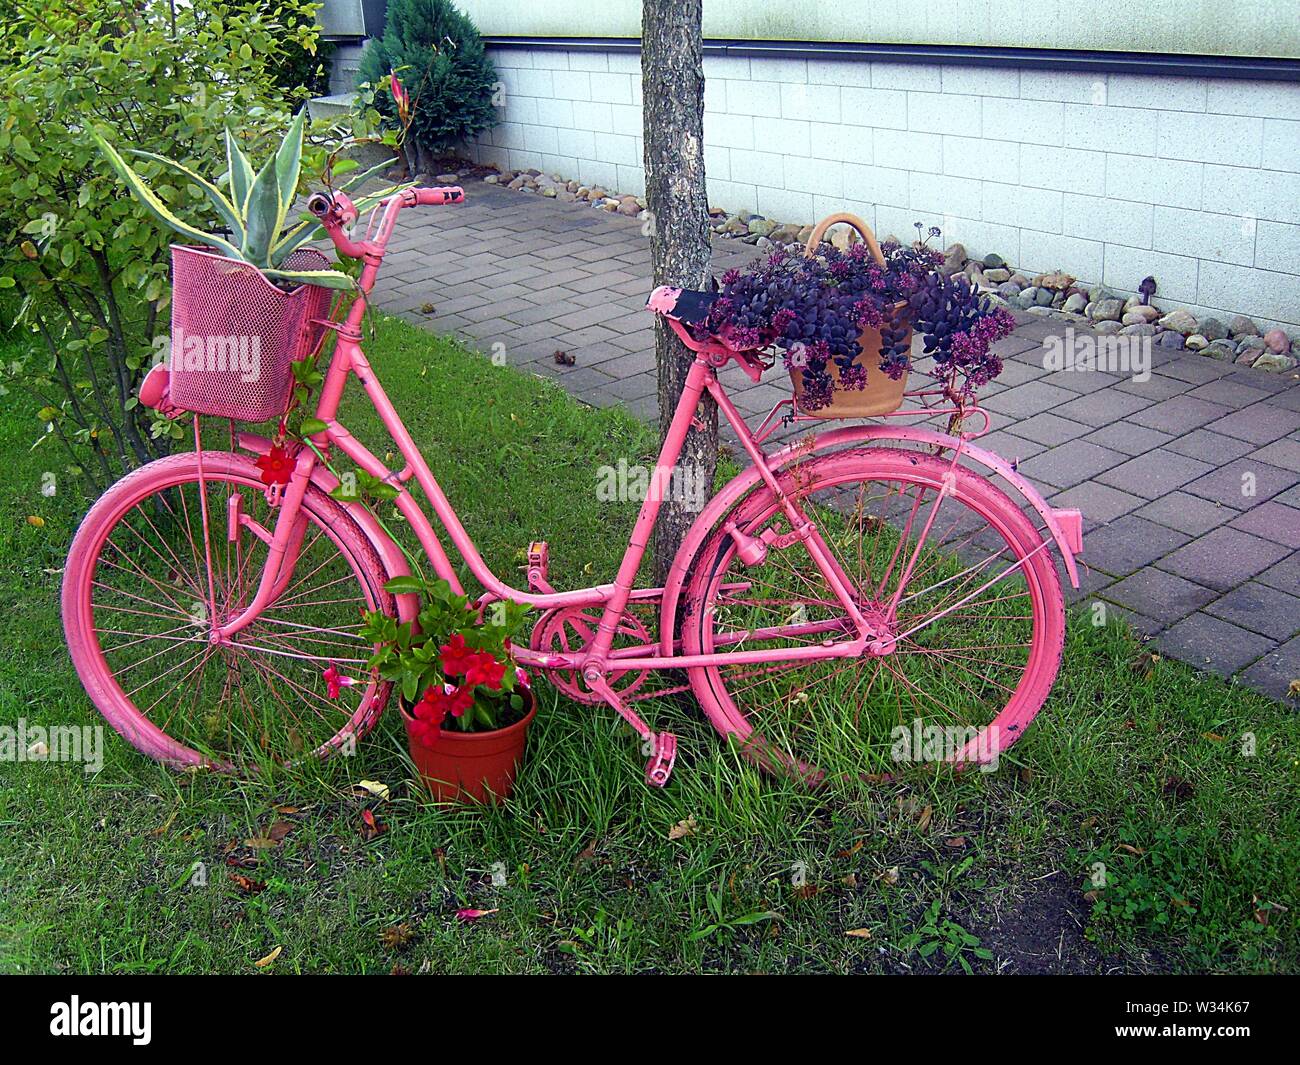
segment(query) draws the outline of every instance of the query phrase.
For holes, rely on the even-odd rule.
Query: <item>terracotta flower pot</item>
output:
[[[405,706],[399,708],[407,731],[409,753],[421,778],[436,800],[456,802],[484,802],[508,797],[512,788],[518,764],[525,750],[527,731],[535,716],[536,704],[531,690],[521,689],[528,710],[522,719],[505,728],[486,732],[462,732],[452,727],[444,727],[434,747],[427,746],[412,733],[413,718]]]
[[[865,328],[859,336],[861,351],[857,363],[866,369],[866,383],[862,390],[841,386],[839,367],[832,361],[826,366],[834,384],[830,405],[809,411],[803,404],[805,387],[803,370],[790,369],[796,403],[802,413],[823,418],[859,418],[882,415],[900,409],[907,386],[907,372],[895,380],[879,368],[880,332],[877,328]],[[878,242],[867,224],[852,214],[840,213],[829,216],[818,223],[808,240],[805,250],[807,256],[815,255],[824,235],[833,225],[843,223],[856,229],[866,243],[872,255],[882,267],[886,264]],[[893,304],[892,312],[895,317],[906,312],[907,305],[904,300]],[[910,325],[905,336],[910,348],[911,332]]]

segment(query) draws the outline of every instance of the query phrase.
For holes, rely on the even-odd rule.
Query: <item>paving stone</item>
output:
[[[1202,356],[1180,356],[1163,363],[1158,369],[1157,373],[1162,376],[1197,384],[1208,382],[1233,373],[1232,363],[1225,363]]]
[[[1089,565],[1115,577],[1123,577],[1161,558],[1187,542],[1189,538],[1181,533],[1130,514],[1121,517],[1112,523],[1093,532],[1085,543],[1085,557]]]
[[[1202,608],[1215,599],[1219,593],[1180,577],[1148,566],[1106,588],[1104,598],[1134,611],[1158,617],[1168,625]]]
[[[1076,397],[1073,392],[1036,381],[1008,389],[989,400],[985,405],[997,414],[1007,415],[1016,418],[1027,418],[1039,413],[1050,410]]]
[[[1139,424],[1161,431],[1175,434],[1187,432],[1220,418],[1230,410],[1222,405],[1185,396],[1175,396],[1133,414],[1131,419]]]
[[[1193,536],[1199,536],[1235,517],[1237,512],[1231,509],[1183,492],[1171,492],[1137,511],[1139,516]]]
[[[1160,559],[1159,567],[1197,583],[1222,591],[1227,591],[1260,573],[1289,553],[1289,549],[1235,529],[1219,527]]]
[[[1214,469],[1212,465],[1158,448],[1101,473],[1098,479],[1103,483],[1142,497],[1147,500],[1155,500]]]
[[[1194,387],[1193,383],[1160,376],[1154,374],[1145,381],[1131,379],[1123,380],[1115,386],[1117,390],[1132,394],[1146,399],[1153,404],[1182,394]]]
[[[1260,582],[1287,592],[1300,595],[1300,552],[1297,552],[1260,573],[1255,579]]]
[[[1019,470],[1033,481],[1042,481],[1059,488],[1068,488],[1090,479],[1098,473],[1124,461],[1125,456],[1120,453],[1076,439],[1052,448],[1021,463]]]
[[[1209,424],[1208,429],[1257,444],[1265,444],[1283,437],[1300,427],[1300,412],[1291,411],[1266,403],[1258,403],[1248,407],[1235,411]]]
[[[1157,637],[1156,644],[1170,654],[1199,668],[1228,677],[1274,648],[1274,641],[1203,613],[1196,613],[1174,625]]]
[[[1168,450],[1216,465],[1220,465],[1247,454],[1252,450],[1252,445],[1244,441],[1214,433],[1206,429],[1198,429],[1192,432],[1175,436],[1165,445]]]
[[[1188,492],[1242,511],[1258,505],[1300,482],[1300,473],[1295,473],[1248,459],[1238,459],[1189,483],[1184,489]]]
[[[1238,529],[1294,549],[1300,547],[1300,510],[1273,500],[1254,507],[1229,523],[1229,527]]]
[[[1013,434],[1049,446],[1054,446],[1083,435],[1089,431],[1089,427],[1073,422],[1050,413],[1042,413],[1006,426]]]
[[[1096,481],[1088,481],[1053,495],[1049,500],[1055,508],[1078,508],[1083,514],[1086,529],[1099,524],[1107,524],[1124,514],[1134,510],[1143,504],[1145,500]]]
[[[1017,463],[1046,450],[1046,445],[1017,436],[1006,430],[996,430],[973,441],[974,445],[993,452],[1012,462]]]
[[[1242,408],[1268,398],[1271,393],[1230,377],[1226,377],[1199,386],[1191,390],[1186,394],[1192,397],[1226,405],[1232,408]]]
[[[1074,421],[1093,426],[1104,426],[1120,421],[1129,415],[1150,405],[1143,398],[1112,388],[1108,388],[1080,397],[1052,408],[1052,412]]]
[[[1293,681],[1300,678],[1300,636],[1268,652],[1257,662],[1242,672],[1239,677],[1240,681],[1285,703],[1289,707],[1300,708],[1300,698],[1291,693],[1290,686]]]
[[[1288,639],[1300,632],[1300,598],[1261,583],[1249,582],[1232,590],[1206,607],[1207,613],[1259,634],[1281,641]]]
[[[1296,470],[1300,468],[1300,440],[1293,439],[1288,437],[1270,443],[1251,454],[1251,458],[1280,468]]]

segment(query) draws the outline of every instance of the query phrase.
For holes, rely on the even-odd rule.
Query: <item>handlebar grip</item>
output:
[[[421,188],[415,189],[416,197],[416,204],[421,206],[428,205],[441,205],[464,202],[464,190],[458,186],[450,186],[448,187]]]

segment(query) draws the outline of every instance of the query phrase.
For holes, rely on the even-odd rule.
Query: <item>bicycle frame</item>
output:
[[[620,670],[651,670],[860,656],[871,648],[876,635],[856,603],[852,585],[815,526],[781,488],[778,477],[790,453],[781,452],[777,462],[760,448],[779,405],[753,434],[717,379],[716,369],[734,360],[756,381],[764,368],[753,353],[735,352],[715,342],[697,343],[675,320],[669,323],[695,356],[659,454],[649,488],[613,582],[567,591],[516,589],[497,576],[485,562],[381,384],[361,346],[363,314],[399,211],[408,206],[449,201],[426,197],[454,190],[410,189],[387,200],[375,238],[355,241],[344,233],[350,205],[343,196],[321,220],[342,253],[363,260],[359,295],[342,322],[330,323],[338,338],[314,412],[326,428],[311,438],[315,448],[300,448],[289,483],[284,488],[267,558],[255,594],[244,610],[218,627],[212,639],[226,639],[252,623],[273,601],[293,572],[302,537],[299,509],[319,466],[315,449],[328,458],[334,449],[397,491],[395,506],[410,525],[434,572],[460,594],[462,586],[434,525],[410,490],[412,480],[423,490],[437,518],[474,578],[486,589],[481,605],[503,597],[544,609],[571,607],[600,608],[600,619],[593,639],[579,651],[561,654],[516,647],[514,656],[524,665],[577,672],[593,692],[607,699],[645,735],[651,733],[620,704],[602,678],[612,662]],[[752,462],[749,483],[765,482],[792,525],[787,546],[800,540],[843,607],[848,621],[833,630],[849,639],[714,654],[680,655],[669,637],[640,646],[612,650],[620,618],[632,600],[660,599],[670,607],[678,601],[681,574],[673,588],[637,589],[633,586],[698,405],[705,393],[713,398]],[[391,470],[337,419],[340,401],[350,376],[355,375],[395,443],[404,465]],[[1054,520],[1069,512],[1052,510],[1026,485],[1031,501],[1045,517],[1073,575],[1073,535]],[[967,447],[967,435],[955,437],[920,431],[952,448],[954,465]],[[904,561],[910,571],[947,490],[938,492],[913,557]],[[828,633],[824,624],[783,626],[791,636]],[[750,537],[741,529],[729,528],[743,556]],[[257,438],[241,433],[241,444],[258,450]],[[710,504],[697,525],[714,512]]]

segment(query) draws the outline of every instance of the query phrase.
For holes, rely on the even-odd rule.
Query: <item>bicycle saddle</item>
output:
[[[666,318],[688,324],[698,324],[706,318],[712,305],[718,297],[718,293],[699,291],[667,286],[659,286],[652,291],[647,300],[646,308]]]

